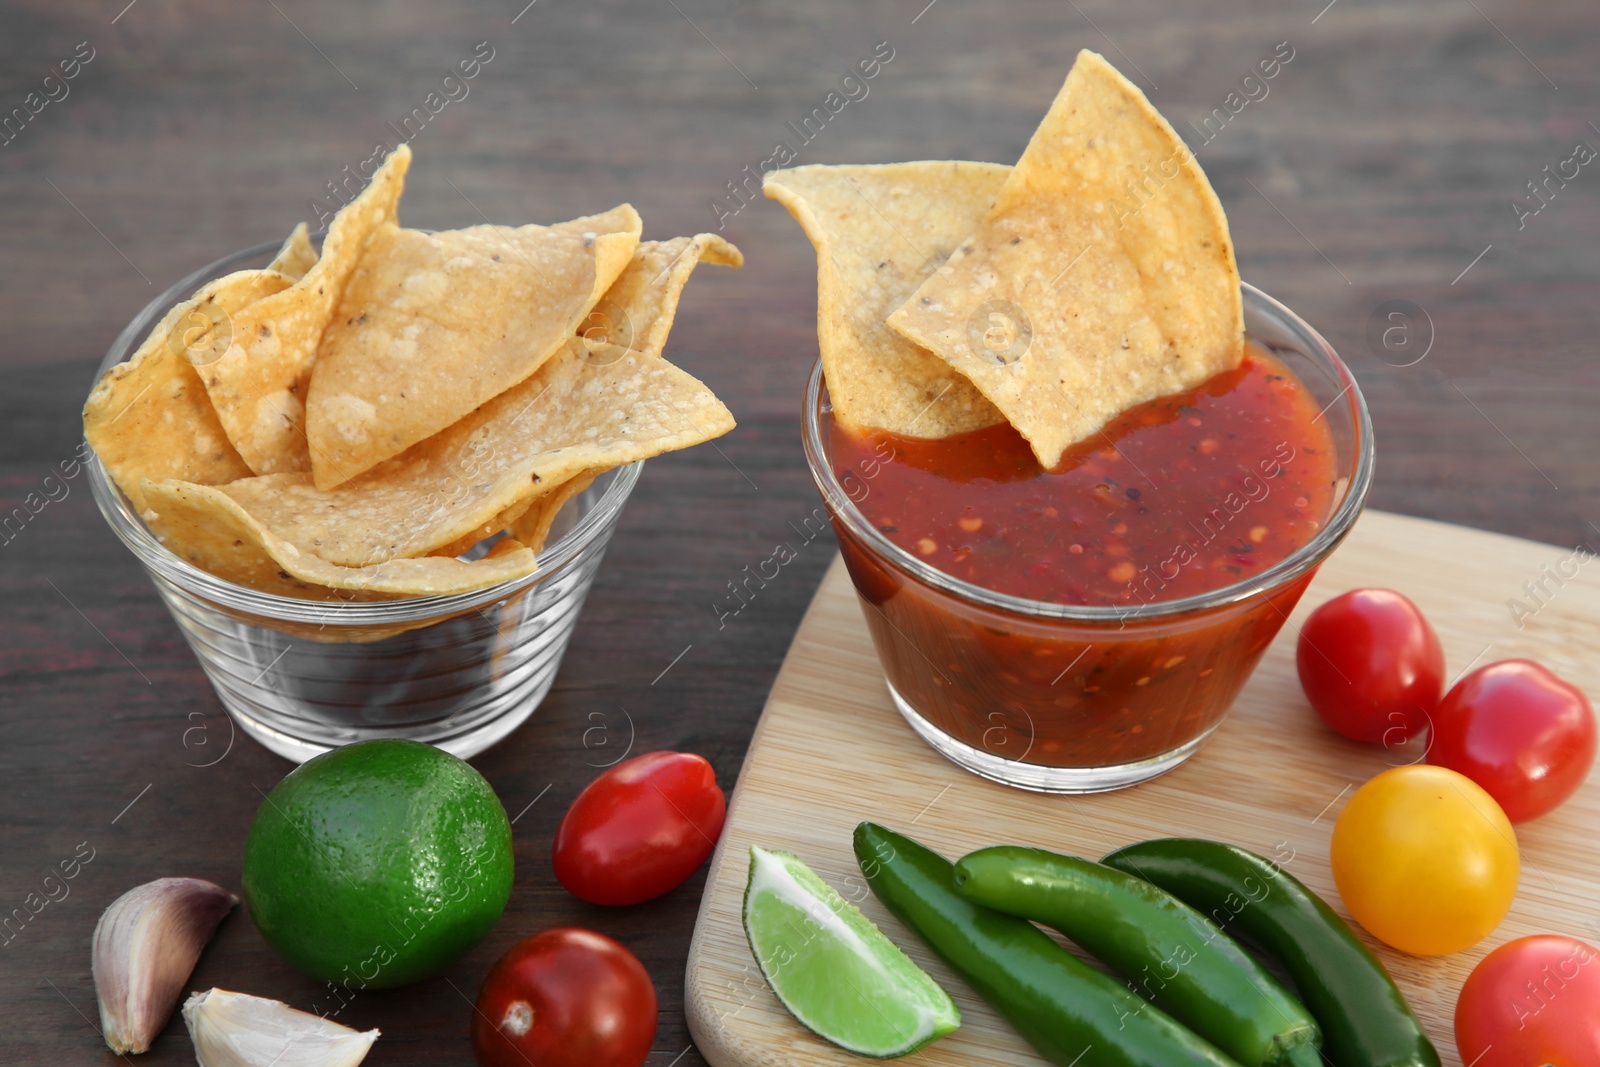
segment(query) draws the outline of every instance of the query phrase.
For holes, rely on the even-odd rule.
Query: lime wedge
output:
[[[750,873],[744,900],[743,922],[755,959],[780,1001],[802,1024],[834,1044],[861,1055],[884,1059],[904,1055],[959,1027],[959,1012],[949,996],[856,908],[791,853],[752,847]]]

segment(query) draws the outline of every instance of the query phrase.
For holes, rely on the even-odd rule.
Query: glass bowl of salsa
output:
[[[804,409],[804,447],[885,671],[890,697],[912,728],[937,751],[969,771],[1005,784],[1046,792],[1093,792],[1125,787],[1169,771],[1192,755],[1218,725],[1323,561],[1344,538],[1363,509],[1373,474],[1371,417],[1353,376],[1324,338],[1286,307],[1247,283],[1242,288],[1247,344],[1242,364],[1195,389],[1138,405],[1074,448],[1049,472],[1040,468],[1026,442],[1007,423],[939,440],[854,430],[834,420],[819,360],[811,373]]]

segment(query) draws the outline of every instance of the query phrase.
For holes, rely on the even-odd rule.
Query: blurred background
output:
[[[475,761],[516,813],[518,889],[500,929],[447,976],[468,995],[511,941],[550,924],[588,925],[624,940],[649,966],[662,998],[656,1067],[702,1063],[683,1028],[682,973],[701,881],[628,912],[602,912],[567,897],[548,872],[549,836],[570,798],[624,745],[701,751],[730,790],[770,682],[832,548],[815,540],[737,616],[719,624],[715,608],[744,566],[766,558],[816,506],[797,437],[800,388],[815,354],[814,253],[787,212],[748,191],[780,140],[804,163],[953,158],[1014,162],[1081,47],[1100,51],[1140,86],[1194,148],[1229,213],[1242,274],[1317,326],[1352,367],[1373,409],[1379,459],[1374,506],[1571,546],[1600,543],[1600,464],[1596,464],[1600,305],[1600,11],[1580,0],[1221,0],[1201,5],[1139,0],[806,0],[364,2],[141,0],[0,2],[0,521],[0,706],[0,912],[23,900],[45,868],[85,839],[98,851],[73,888],[0,952],[0,1060],[100,1064],[87,940],[102,907],[132,883],[173,873],[236,884],[243,833],[260,795],[289,765],[238,739],[143,575],[100,520],[81,477],[45,493],[43,479],[79,445],[81,404],[110,340],[154,294],[197,267],[337,207],[330,186],[403,136],[416,152],[402,221],[427,228],[566,220],[629,200],[644,216],[646,238],[717,229],[746,252],[744,271],[702,270],[688,291],[667,355],[714,387],[740,426],[713,446],[651,461],[627,511],[551,698],[523,731]],[[385,1029],[368,1063],[465,1062],[468,1003],[441,980],[371,998],[352,1023]],[[191,984],[231,986],[309,1006],[315,986],[270,954],[241,911],[226,923]],[[826,102],[860,59],[882,65],[835,113]],[[179,1022],[143,1063],[191,1062]]]

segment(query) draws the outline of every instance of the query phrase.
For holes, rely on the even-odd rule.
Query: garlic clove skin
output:
[[[355,1067],[362,1062],[381,1031],[375,1029],[361,1033],[313,1014],[299,1011],[279,1001],[214,988],[203,993],[193,993],[183,1006],[183,1016],[193,1041],[199,1067]]]
[[[143,1053],[164,1028],[203,949],[239,898],[209,881],[190,878],[164,878],[133,888],[113,902],[100,917],[93,936],[92,967],[104,1038],[111,1049],[119,1053]]]

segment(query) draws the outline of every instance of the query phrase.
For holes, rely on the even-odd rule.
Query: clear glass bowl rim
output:
[[[851,535],[868,547],[876,557],[933,589],[961,599],[1021,615],[1101,624],[1114,620],[1161,620],[1221,607],[1261,595],[1290,583],[1319,565],[1346,536],[1363,509],[1373,479],[1374,453],[1370,413],[1355,378],[1328,342],[1289,308],[1251,284],[1240,283],[1247,323],[1252,312],[1278,318],[1310,357],[1325,364],[1343,389],[1334,402],[1344,399],[1355,431],[1355,464],[1343,499],[1318,534],[1298,551],[1254,577],[1209,592],[1176,599],[1128,606],[1066,605],[1007,595],[959,579],[931,566],[892,542],[866,519],[837,478],[827,458],[822,435],[821,407],[824,378],[820,355],[809,374],[802,415],[804,451],[814,479],[832,514],[843,520]]]
[[[110,480],[96,456],[87,465],[91,488],[99,508],[114,532],[147,568],[190,593],[235,610],[273,620],[324,626],[366,627],[425,620],[459,614],[503,600],[533,586],[580,555],[614,520],[640,476],[643,460],[619,468],[599,501],[571,530],[537,554],[538,569],[518,579],[457,594],[368,602],[311,601],[279,596],[226,581],[196,567],[170,551],[144,525],[121,490]],[[126,360],[167,310],[208,281],[267,259],[282,245],[275,241],[255,245],[221,258],[188,274],[150,301],[116,337],[95,376],[96,383],[109,368]]]

